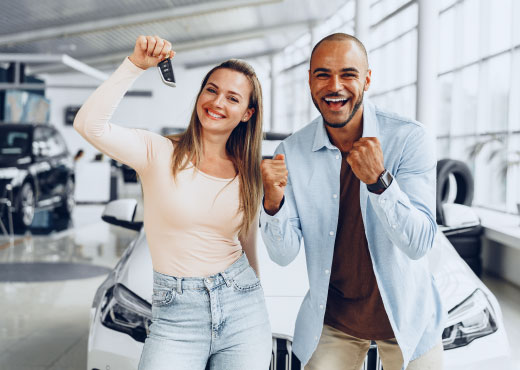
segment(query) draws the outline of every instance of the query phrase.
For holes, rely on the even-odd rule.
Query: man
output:
[[[425,256],[432,246],[436,231],[435,200],[436,161],[433,141],[420,123],[382,111],[362,98],[370,85],[371,77],[366,50],[360,41],[350,35],[339,33],[324,37],[313,49],[310,62],[309,83],[313,102],[322,115],[283,142],[278,148],[274,160],[263,160],[264,203],[261,215],[262,235],[271,258],[280,265],[287,265],[297,256],[302,236],[304,240],[310,288],[302,304],[297,319],[292,350],[308,370],[360,370],[372,339],[376,341],[385,370],[410,369],[442,369],[442,349],[441,336],[445,314]]]

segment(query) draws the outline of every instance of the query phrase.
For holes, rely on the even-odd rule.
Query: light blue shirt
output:
[[[360,206],[374,272],[388,318],[403,355],[405,369],[409,362],[421,356],[440,342],[446,315],[425,255],[432,247],[437,228],[435,215],[436,197],[436,160],[434,142],[421,124],[381,110],[365,99],[363,117],[363,137],[377,137],[381,143],[385,168],[395,177],[390,186],[380,195],[369,192],[364,182],[360,183]],[[288,265],[298,254],[303,236],[310,288],[304,299],[297,317],[292,350],[304,365],[315,351],[322,331],[339,214],[341,151],[330,142],[321,116],[282,142],[275,152],[284,154],[289,175],[283,205],[274,216],[270,216],[262,209],[260,218],[263,239],[272,260],[281,265]]]

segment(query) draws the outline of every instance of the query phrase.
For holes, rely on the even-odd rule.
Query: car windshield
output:
[[[29,149],[30,140],[29,136],[29,132],[24,130],[18,129],[14,129],[0,126],[0,156],[19,156],[27,154]]]

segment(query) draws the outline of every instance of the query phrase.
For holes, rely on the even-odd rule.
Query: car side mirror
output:
[[[101,217],[103,221],[104,221],[110,224],[133,230],[138,231],[142,228],[144,222],[138,221],[134,221],[135,216],[137,207],[137,201],[134,199],[120,199],[113,201],[109,202],[106,206]]]

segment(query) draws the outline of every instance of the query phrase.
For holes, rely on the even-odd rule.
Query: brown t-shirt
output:
[[[385,311],[374,273],[360,207],[360,181],[354,174],[346,161],[346,153],[342,153],[343,158],[341,168],[340,187],[341,188],[338,223],[325,318],[325,324],[361,339],[380,340],[394,338],[394,334]]]

